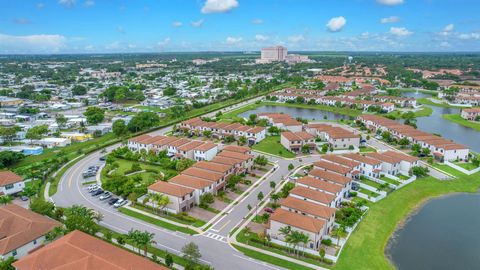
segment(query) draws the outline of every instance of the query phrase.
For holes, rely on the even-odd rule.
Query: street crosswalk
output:
[[[226,242],[226,237],[224,237],[224,236],[209,232],[206,232],[206,233],[202,235],[204,236],[221,242],[225,242],[226,244],[227,240]]]

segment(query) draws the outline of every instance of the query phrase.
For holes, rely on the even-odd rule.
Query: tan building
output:
[[[309,151],[313,151],[316,147],[315,140],[314,136],[306,132],[302,131],[303,132],[282,132],[281,134],[281,138],[280,142],[286,149],[295,153],[298,153],[302,151],[305,146]]]

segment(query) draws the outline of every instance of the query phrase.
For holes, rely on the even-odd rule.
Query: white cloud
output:
[[[391,23],[395,23],[400,21],[400,17],[396,16],[391,16],[389,17],[383,18],[379,21],[383,24]]]
[[[378,3],[382,5],[386,5],[390,6],[399,5],[404,3],[404,0],[377,0],[377,4]]]
[[[156,44],[161,47],[164,47],[170,43],[171,39],[168,37],[165,38],[161,41],[160,41]]]
[[[450,48],[451,46],[449,42],[443,41],[445,42],[441,42],[440,45],[440,47],[445,48]]]
[[[2,34],[0,32],[0,51],[3,52],[35,53],[52,53],[57,52],[61,49],[65,47],[65,43],[67,39],[61,35],[57,35],[41,34],[33,35],[17,36]]]
[[[73,7],[75,5],[76,1],[77,0],[59,0],[58,3],[63,6],[69,8],[69,7]]]
[[[223,13],[231,10],[239,6],[238,1],[236,0],[206,0],[205,4],[204,5],[201,10],[201,12],[205,14],[212,13]]]
[[[92,45],[86,45],[84,48],[85,51],[92,51],[96,48]]]
[[[96,3],[92,0],[86,0],[84,4],[86,8],[87,7],[93,7],[95,4]]]
[[[258,42],[263,42],[268,40],[268,37],[264,35],[260,34],[256,34],[258,35],[255,35],[255,40]]]
[[[239,43],[243,40],[242,39],[241,37],[227,37],[225,41],[226,44],[230,45],[234,45]]]
[[[342,30],[345,25],[346,25],[347,21],[343,16],[338,16],[340,17],[334,17],[330,19],[326,25],[329,31],[332,32],[338,32]]]
[[[258,24],[263,24],[263,20],[261,19],[255,19],[251,21],[253,22],[251,23],[255,24],[260,25]]]
[[[137,47],[137,45],[133,44],[129,44],[126,46],[130,49],[133,49]]]
[[[480,38],[480,33],[462,33],[464,34],[460,34],[458,37],[463,40],[479,40]]]
[[[179,21],[176,21],[172,23],[172,26],[177,28],[182,26],[183,24],[183,23]]]
[[[391,27],[390,29],[390,33],[396,36],[403,37],[408,36],[413,34],[414,33],[410,31],[404,27]]]
[[[18,18],[14,20],[14,23],[17,24],[24,25],[33,23],[31,21],[31,20],[24,18]]]
[[[105,49],[110,50],[116,50],[120,48],[121,46],[119,45],[121,45],[119,41],[115,41],[109,44],[105,45]]]
[[[36,6],[37,9],[43,9],[45,6],[45,4],[43,3],[37,3]]]
[[[293,35],[295,36],[290,36],[288,37],[288,41],[293,43],[297,43],[305,40],[304,36],[302,35]]]
[[[203,19],[199,19],[201,20],[191,22],[191,26],[196,27],[197,27],[197,28],[202,26],[204,22],[204,21]]]
[[[449,25],[445,26],[443,31],[448,32],[450,32],[454,30],[454,24],[447,24]]]

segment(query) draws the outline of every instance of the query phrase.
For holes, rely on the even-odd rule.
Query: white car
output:
[[[98,184],[93,184],[89,186],[88,187],[88,191],[92,191],[98,189],[99,188]]]
[[[109,192],[106,192],[100,196],[99,199],[102,201],[107,199],[111,197],[113,195]]]
[[[119,199],[113,206],[116,208],[118,208],[124,205],[129,201],[124,199]]]

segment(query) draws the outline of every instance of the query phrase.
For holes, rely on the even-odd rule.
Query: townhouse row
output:
[[[232,136],[236,139],[241,137],[245,137],[249,145],[255,144],[265,139],[266,133],[265,127],[257,126],[253,127],[236,123],[212,122],[206,122],[199,118],[195,118],[188,120],[184,121],[179,124],[178,129],[183,130],[187,132],[192,133],[198,136],[203,136],[205,131],[210,131],[213,138],[222,139],[228,136]]]
[[[281,130],[287,130],[293,132],[298,132],[302,131],[303,127],[303,124],[297,120],[291,117],[290,115],[281,113],[261,113],[257,115],[259,119],[266,119],[269,124],[269,125],[274,126],[280,129]]]
[[[375,131],[388,131],[394,138],[399,139],[406,138],[413,144],[418,144],[423,148],[428,148],[436,159],[442,162],[445,160],[449,161],[460,160],[468,160],[469,154],[469,148],[465,146],[432,134],[416,129],[411,126],[399,123],[397,121],[374,115],[362,115],[357,118],[368,128]]]
[[[334,149],[347,149],[351,147],[351,146],[358,149],[360,145],[361,136],[351,131],[341,127],[320,123],[315,124],[308,124],[305,128],[306,132],[318,138],[323,141],[325,141]]]
[[[480,108],[469,108],[467,109],[462,109],[461,113],[461,117],[464,119],[471,121],[476,121],[480,116]]]
[[[168,156],[174,158],[188,158],[196,161],[211,160],[216,156],[219,150],[218,145],[214,143],[169,136],[152,136],[145,134],[129,139],[126,146],[132,151],[140,151],[144,150],[148,152],[152,151],[158,154],[159,152],[166,151]]]
[[[248,147],[234,146],[229,145],[224,147],[220,152],[209,161],[204,160],[197,162],[190,167],[168,181],[159,181],[153,184],[148,187],[148,193],[155,193],[164,195],[169,197],[169,204],[163,209],[172,213],[178,213],[187,211],[200,203],[201,196],[207,193],[216,194],[220,190],[224,189],[229,178],[233,175],[245,173],[249,172],[253,165],[253,161],[254,157]],[[141,197],[139,201],[144,200]]]

